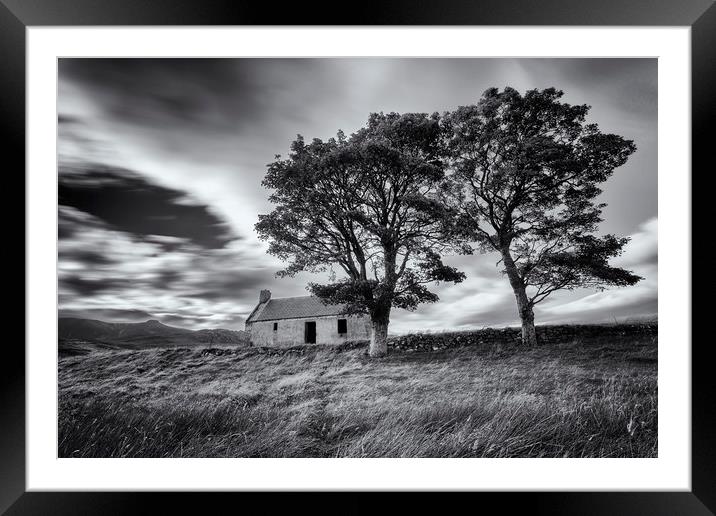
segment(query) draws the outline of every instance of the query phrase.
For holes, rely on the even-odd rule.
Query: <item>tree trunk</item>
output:
[[[536,346],[537,344],[536,330],[535,329],[533,307],[528,303],[526,307],[521,308],[518,303],[522,325],[522,344],[529,346]]]
[[[387,339],[390,311],[390,306],[386,307],[379,307],[372,311],[371,316],[372,328],[369,352],[370,357],[381,357],[387,355]]]
[[[384,270],[383,293],[377,296],[375,303],[370,314],[371,316],[372,328],[369,352],[369,356],[374,357],[382,357],[387,355],[387,340],[389,320],[392,304],[392,297],[397,280],[397,276],[395,268],[395,253],[389,242],[382,242],[382,246],[384,250],[384,259],[383,264]],[[391,296],[387,296],[389,291]]]
[[[387,353],[387,345],[388,321],[382,320],[374,320],[372,323],[372,330],[370,343],[369,354],[372,357],[384,357]]]
[[[526,289],[523,281],[512,258],[508,248],[503,248],[501,252],[505,266],[505,270],[513,290],[516,300],[522,327],[521,337],[523,345],[532,347],[537,345],[537,340],[534,319],[533,305],[526,294]]]

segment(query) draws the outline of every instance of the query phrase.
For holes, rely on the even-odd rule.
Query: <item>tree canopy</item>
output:
[[[276,206],[270,214],[260,215],[256,228],[260,238],[269,241],[269,252],[287,261],[288,265],[279,275],[292,275],[300,271],[331,271],[331,283],[309,285],[312,293],[328,302],[345,304],[348,312],[368,313],[379,336],[373,339],[371,353],[385,354],[385,340],[391,307],[414,309],[421,303],[437,301],[438,297],[426,287],[430,282],[461,282],[465,275],[442,262],[441,255],[446,252],[470,252],[470,247],[465,244],[458,212],[444,200],[450,189],[445,173],[443,134],[438,114],[371,114],[366,125],[348,138],[341,132],[326,141],[315,139],[308,143],[300,136],[292,143],[289,157],[271,162],[262,184],[273,191],[269,199]]]

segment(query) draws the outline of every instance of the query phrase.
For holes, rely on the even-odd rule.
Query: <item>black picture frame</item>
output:
[[[25,62],[26,28],[34,26],[131,25],[452,25],[690,26],[692,39],[692,236],[707,234],[708,182],[713,173],[714,109],[716,94],[716,7],[711,0],[503,0],[414,2],[409,0],[364,1],[338,8],[335,3],[317,2],[284,5],[222,0],[0,0],[0,114],[2,121],[4,154],[15,167],[6,166],[4,178],[5,199],[25,193],[24,176],[18,173],[25,167]],[[698,297],[710,291],[714,282],[710,277],[692,285],[692,342],[672,342],[668,345],[692,346],[692,490],[688,492],[588,492],[470,493],[470,507],[500,507],[500,512],[525,509],[537,514],[599,514],[704,515],[716,513],[716,409],[712,363],[708,360],[713,338],[698,339],[696,329],[705,325],[711,312],[710,302],[698,303]],[[25,492],[25,354],[17,340],[6,338],[0,387],[0,514],[139,514],[151,511],[153,504],[160,503],[161,513],[197,511],[210,514],[225,503],[234,510],[247,510],[255,495],[247,493],[93,493]],[[692,238],[692,271],[713,270],[715,261],[706,244]],[[24,246],[12,245],[13,253],[4,253],[9,265],[26,271]],[[341,508],[352,507],[354,512],[374,511],[375,503],[356,498],[351,504],[341,501]],[[414,493],[400,505],[403,513],[412,506],[425,507],[424,493]],[[17,220],[17,207],[2,203],[8,221]],[[312,504],[312,509],[335,512],[335,506],[322,500],[321,505]],[[262,506],[267,513],[278,498],[274,492]],[[7,320],[18,327],[20,318],[6,313]],[[463,496],[451,495],[450,502],[464,504]],[[306,496],[293,494],[290,503],[300,503]],[[25,306],[15,298],[13,311]],[[17,232],[25,230],[15,223]],[[237,505],[237,497],[246,498]]]

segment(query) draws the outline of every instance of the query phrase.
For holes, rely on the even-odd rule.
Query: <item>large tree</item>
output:
[[[386,355],[388,326],[392,307],[414,310],[420,303],[437,301],[438,297],[426,287],[429,283],[462,281],[464,274],[442,263],[441,254],[445,252],[471,252],[462,241],[456,215],[444,201],[446,186],[443,139],[438,114],[371,114],[367,125],[347,138],[341,131],[336,137],[325,141],[316,138],[308,144],[300,136],[292,143],[290,155],[284,160],[279,156],[270,164],[262,184],[273,191],[269,199],[276,206],[270,214],[260,215],[256,228],[261,239],[269,241],[269,252],[290,263],[279,275],[293,275],[301,271],[330,271],[329,284],[309,284],[311,292],[326,302],[346,304],[346,313],[368,313],[372,322],[370,356]]]
[[[628,238],[597,234],[603,205],[595,202],[601,191],[598,185],[608,179],[615,169],[624,164],[636,148],[633,142],[615,134],[603,134],[597,126],[586,121],[589,105],[569,105],[561,101],[564,92],[552,88],[528,91],[523,95],[509,87],[500,92],[497,88],[488,89],[476,105],[464,106],[444,116],[444,126],[455,178],[462,185],[455,203],[469,222],[481,251],[497,251],[516,299],[519,316],[522,322],[522,339],[525,344],[535,345],[534,306],[555,291],[582,287],[603,288],[609,285],[621,286],[634,284],[641,279],[630,271],[609,265],[609,259],[620,254]]]

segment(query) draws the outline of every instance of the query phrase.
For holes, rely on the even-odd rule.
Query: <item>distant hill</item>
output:
[[[246,332],[226,329],[213,329],[191,330],[169,326],[154,319],[139,323],[120,323],[78,318],[58,318],[58,336],[61,354],[83,354],[93,349],[139,349],[153,347],[195,346],[202,345],[248,345],[249,338]]]

